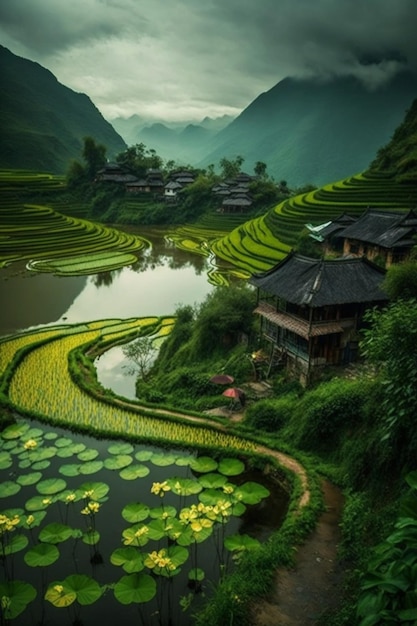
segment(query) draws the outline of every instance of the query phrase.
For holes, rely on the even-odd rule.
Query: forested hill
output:
[[[65,172],[71,159],[78,158],[82,150],[83,137],[92,136],[97,142],[105,145],[109,156],[125,149],[126,144],[113,128],[103,117],[87,95],[76,92],[58,82],[52,73],[38,64],[15,55],[5,47],[0,46],[0,69],[2,89],[0,101],[1,138],[0,151],[0,167],[29,169],[59,173]]]
[[[285,179],[292,187],[306,183],[321,185],[349,176],[366,169],[380,147],[387,143],[413,101],[417,96],[417,75],[410,72],[402,72],[377,89],[369,90],[358,80],[352,77],[337,78],[324,84],[312,79],[297,80],[290,78],[282,80],[269,91],[258,96],[236,119],[217,135],[201,164],[216,163],[220,158],[240,155],[245,158],[245,168],[250,170],[257,160],[266,162],[270,173],[278,180]]]
[[[396,130],[390,142],[379,150],[375,159],[370,166],[370,171],[390,174],[394,174],[399,182],[417,182],[417,99],[415,99],[408,111],[403,122]]]

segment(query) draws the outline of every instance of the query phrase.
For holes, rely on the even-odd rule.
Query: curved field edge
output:
[[[249,220],[226,235],[211,242],[211,250],[216,257],[252,273],[264,271],[284,258],[297,244],[299,237],[308,222],[315,225],[333,220],[344,213],[357,217],[369,208],[391,211],[414,209],[417,202],[417,184],[405,184],[397,181],[393,175],[376,176],[367,171],[322,187],[312,191],[289,198],[269,210],[262,216]]]
[[[101,387],[97,380],[93,359],[111,346],[129,341],[136,337],[146,335],[161,342],[176,321],[171,317],[149,317],[143,318],[101,320],[84,324],[45,327],[0,339],[0,404],[27,417],[101,438],[120,438],[137,442],[193,448],[199,451],[247,457],[250,462],[276,468],[287,486],[291,485],[289,510],[284,523],[256,553],[246,555],[237,570],[245,573],[237,580],[232,577],[234,591],[243,598],[239,611],[255,597],[267,592],[277,567],[291,564],[295,545],[301,542],[315,524],[322,502],[319,480],[312,468],[308,470],[295,459],[284,453],[269,447],[260,437],[241,435],[221,420],[216,421],[197,413],[185,412],[179,413],[166,407],[151,410],[146,406],[119,397]],[[265,587],[262,591],[254,584],[243,590],[239,587],[258,574],[261,569]],[[231,583],[227,577],[216,591],[210,606],[222,600],[222,595]],[[59,389],[63,390],[67,397],[60,395]],[[61,410],[63,406],[67,409],[63,416]]]

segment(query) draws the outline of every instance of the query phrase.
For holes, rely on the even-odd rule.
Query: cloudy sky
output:
[[[236,115],[262,92],[269,89],[286,76],[328,76],[354,74],[373,88],[404,66],[417,68],[417,0],[0,0],[0,41],[15,54],[36,61],[53,72],[60,82],[77,91],[87,93],[107,119],[135,114],[148,118],[171,120],[200,120],[205,116]]]

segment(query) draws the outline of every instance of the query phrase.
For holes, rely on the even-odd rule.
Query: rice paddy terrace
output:
[[[380,210],[408,210],[417,207],[417,183],[399,183],[391,176],[367,172],[325,186],[314,191],[287,199],[262,216],[249,221],[233,230],[230,234],[213,242],[212,249],[217,258],[231,263],[238,267],[251,273],[265,271],[285,257],[295,245],[306,223],[319,224],[336,218],[343,212],[357,217],[368,208],[376,208]]]
[[[62,178],[57,176],[21,171],[1,170],[0,175],[0,267],[19,260],[31,260],[30,268],[40,271],[52,271],[56,274],[66,275],[104,271],[134,263],[137,259],[136,253],[150,244],[143,238],[102,225],[77,216],[86,212],[84,204],[69,203],[65,195],[65,186]]]

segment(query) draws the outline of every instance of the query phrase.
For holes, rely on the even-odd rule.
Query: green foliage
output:
[[[417,260],[411,260],[403,263],[392,265],[387,272],[383,282],[382,287],[387,294],[390,300],[406,299],[417,298]]]
[[[175,313],[176,319],[175,324],[171,332],[161,346],[159,352],[158,356],[154,365],[154,372],[163,374],[170,371],[179,365],[182,365],[182,358],[180,355],[181,350],[188,342],[192,336],[195,311],[190,305],[178,307]]]
[[[415,432],[415,416],[417,412],[417,353],[416,349],[417,341],[417,308],[415,300],[403,301],[399,300],[383,310],[372,310],[367,315],[367,321],[371,324],[371,328],[365,331],[364,338],[361,345],[362,351],[368,360],[381,369],[380,402],[384,412],[383,417],[384,439],[388,440],[402,460],[412,459],[417,451],[417,438]]]
[[[387,539],[375,548],[367,570],[361,581],[362,593],[358,601],[357,615],[360,619],[360,626],[370,626],[383,623],[397,623],[413,625],[417,619],[417,472],[415,471],[407,476],[407,481],[411,489],[401,503],[399,516],[394,526],[394,530]]]
[[[362,422],[364,418],[365,408],[369,390],[366,382],[346,380],[336,378],[328,382],[323,383],[303,396],[297,405],[288,428],[287,436],[291,436],[302,448],[310,450],[324,450],[329,449],[338,443],[342,434]]]
[[[278,399],[269,399],[261,400],[249,406],[245,415],[245,421],[249,426],[269,432],[277,432],[290,420],[295,408],[298,398],[295,394],[290,394]]]

